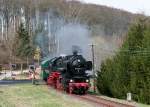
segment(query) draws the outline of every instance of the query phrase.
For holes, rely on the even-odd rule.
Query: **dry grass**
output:
[[[0,107],[92,107],[92,105],[85,103],[87,102],[78,101],[78,99],[72,98],[72,97],[58,92],[52,89],[50,89],[46,86],[42,85],[34,86],[30,84],[22,84],[24,85],[7,86],[0,86]]]

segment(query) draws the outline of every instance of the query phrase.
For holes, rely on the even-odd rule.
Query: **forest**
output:
[[[42,51],[44,56],[49,53],[48,50],[49,50],[48,43],[52,41],[58,33],[58,29],[60,29],[60,26],[64,26],[64,23],[70,23],[83,25],[87,26],[88,31],[92,32],[90,35],[93,37],[101,36],[110,40],[112,36],[121,37],[127,32],[128,28],[134,21],[137,17],[145,16],[138,14],[132,14],[128,12],[121,10],[108,7],[90,4],[85,4],[77,1],[53,0],[0,0],[0,56],[0,62],[3,63],[7,63],[10,61],[14,62],[15,61],[19,62],[23,61],[28,58],[26,58],[22,59],[23,58],[16,55],[16,51],[17,47],[13,47],[18,44],[16,41],[18,33],[19,28],[21,25],[21,23],[25,23],[25,27],[27,35],[28,35],[29,39],[28,43],[30,44],[30,47],[35,48],[38,44],[43,50],[42,46],[46,48]],[[52,43],[53,45],[51,50],[56,51],[55,46],[58,43]],[[43,44],[39,44],[39,38],[45,42]],[[30,56],[28,55],[22,55],[28,57]],[[50,37],[48,36],[53,35]]]

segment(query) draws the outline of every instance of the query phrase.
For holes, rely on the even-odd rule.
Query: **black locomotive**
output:
[[[46,80],[49,85],[53,86],[58,89],[62,89],[70,93],[74,93],[72,92],[79,93],[86,93],[88,89],[90,86],[89,82],[89,78],[86,72],[87,70],[91,70],[92,68],[92,62],[90,61],[86,61],[86,60],[82,55],[78,55],[77,52],[73,52],[75,53],[72,55],[56,57],[52,59],[45,61],[42,64],[42,71],[43,75],[42,76],[44,80]]]

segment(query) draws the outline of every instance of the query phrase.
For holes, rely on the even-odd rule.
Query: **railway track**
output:
[[[93,95],[89,94],[83,95],[67,94],[70,96],[79,99],[77,100],[87,101],[85,102],[89,103],[93,105],[93,107],[137,107],[135,102],[131,102],[125,101],[120,102],[113,100],[107,99],[100,96]],[[55,90],[59,93],[65,93],[61,90]],[[51,88],[49,86],[47,87],[51,89],[55,89],[51,87]]]
[[[93,104],[93,107],[136,107],[135,103],[127,102],[128,101],[121,103],[119,102],[106,99],[93,95],[92,95],[86,94],[88,95],[81,95],[83,96],[77,95],[74,96],[77,97],[82,100],[89,102]]]

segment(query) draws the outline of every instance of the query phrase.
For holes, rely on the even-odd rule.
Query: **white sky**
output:
[[[109,6],[116,8],[117,8],[129,11],[133,13],[143,13],[150,16],[150,0],[81,0],[79,1],[83,1],[87,3],[91,3],[104,5]]]

